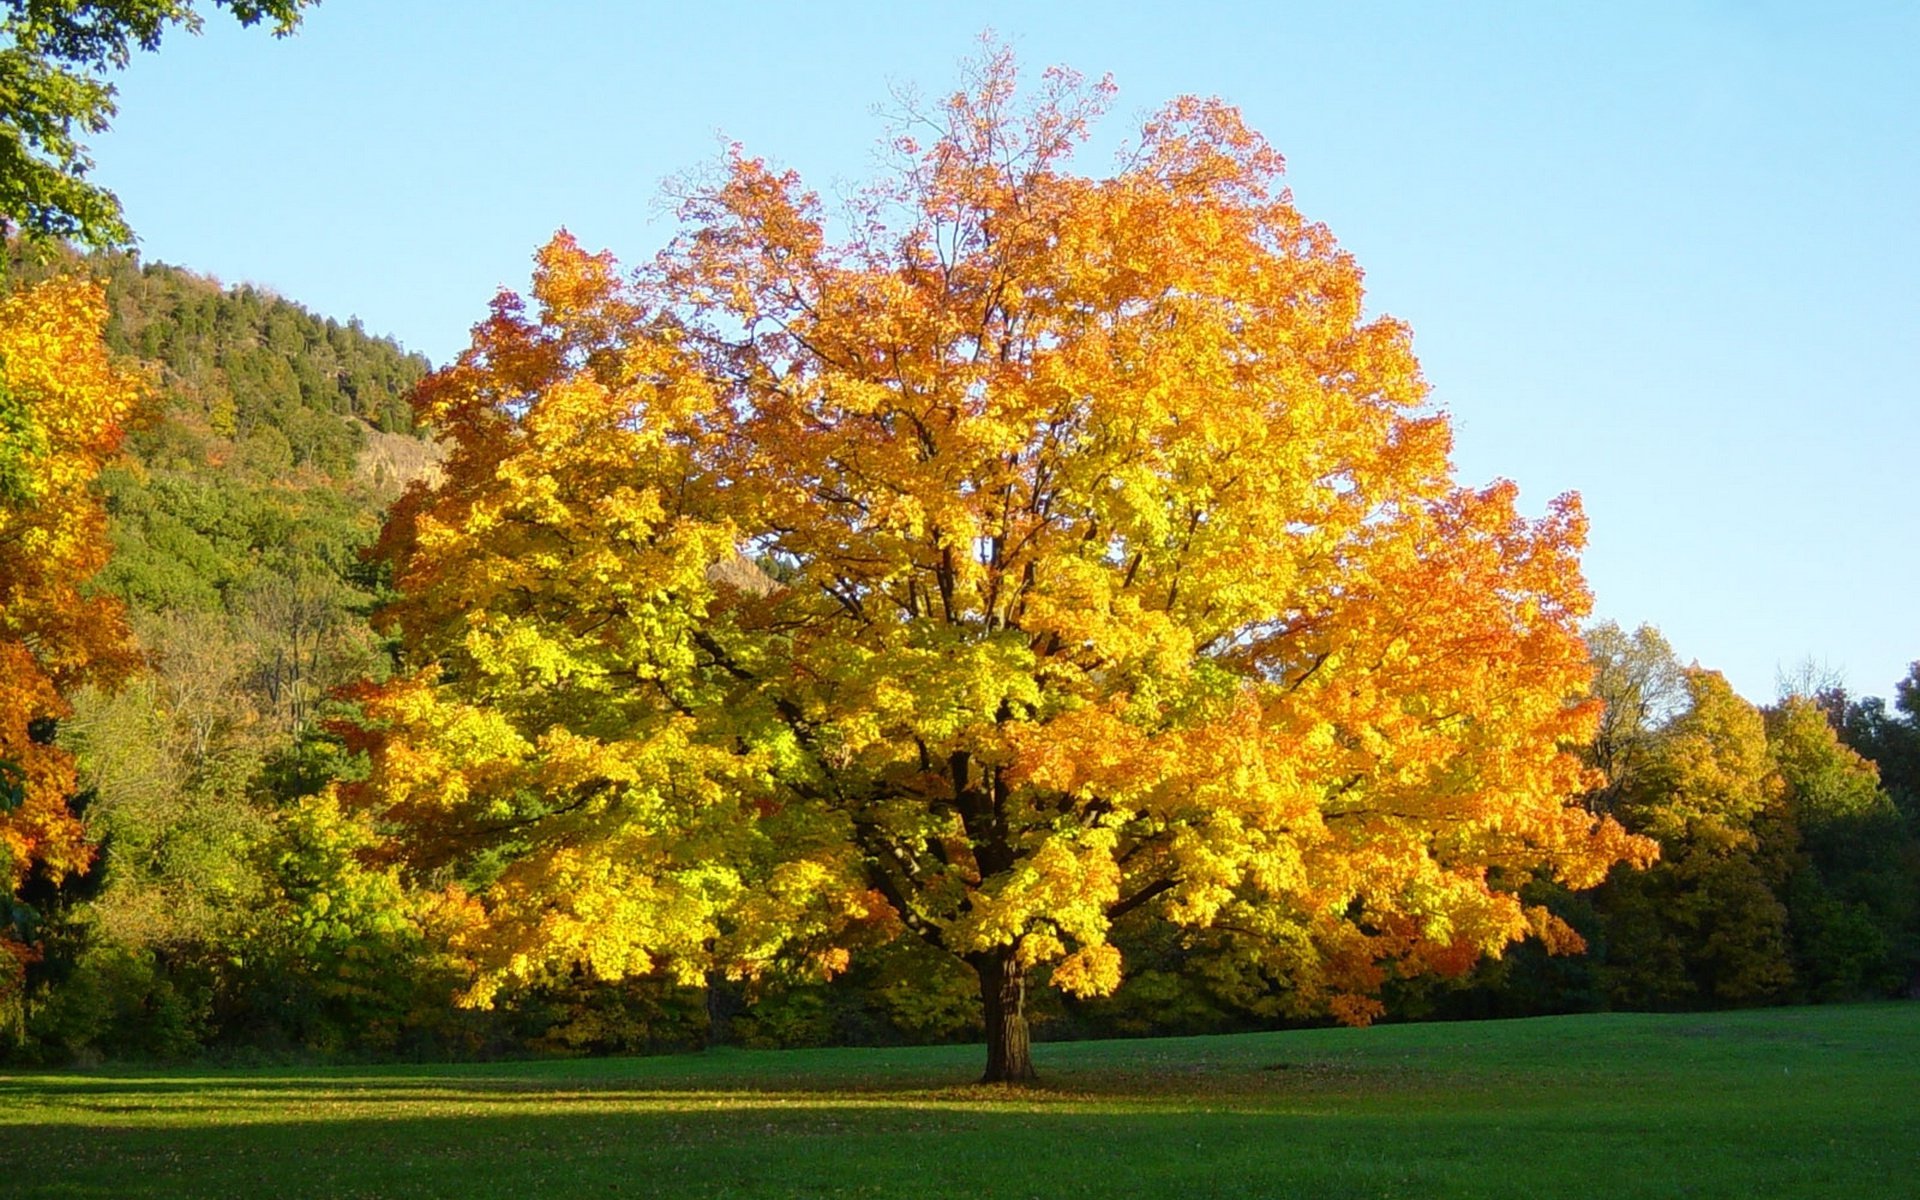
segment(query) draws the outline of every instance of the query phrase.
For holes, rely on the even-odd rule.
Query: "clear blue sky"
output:
[[[982,29],[996,29],[1033,69],[1059,62],[1119,82],[1113,127],[1183,91],[1225,96],[1286,154],[1300,208],[1329,225],[1367,270],[1371,307],[1409,320],[1437,399],[1454,414],[1462,479],[1515,478],[1534,513],[1557,491],[1579,490],[1593,523],[1587,567],[1601,617],[1660,625],[1683,656],[1722,670],[1750,699],[1772,699],[1777,668],[1810,658],[1842,670],[1855,692],[1885,695],[1920,651],[1920,470],[1920,5],[1684,0],[1651,3],[971,4],[516,3],[324,0],[294,39],[276,42],[215,15],[202,38],[176,38],[121,77],[121,118],[96,144],[97,178],[120,194],[147,256],[270,287],[330,316],[354,315],[441,363],[459,350],[496,287],[524,285],[532,251],[560,226],[632,263],[651,255],[669,230],[655,202],[663,178],[712,161],[722,134],[796,169],[822,190],[868,176],[890,84],[945,90]]]

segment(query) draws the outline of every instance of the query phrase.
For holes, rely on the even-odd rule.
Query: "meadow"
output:
[[[671,1057],[316,1069],[86,1071],[0,1075],[0,1195],[11,1197],[269,1196],[1028,1197],[1674,1197],[1913,1196],[1920,1167],[1920,1004],[1890,1004],[1680,1015],[1621,1014],[1037,1046],[1041,1084],[1019,1089],[977,1086],[978,1046],[766,1052],[723,1050]]]

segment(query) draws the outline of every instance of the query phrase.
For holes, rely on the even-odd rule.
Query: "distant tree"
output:
[[[1891,708],[1883,698],[1871,696],[1850,701],[1843,698],[1836,726],[1842,741],[1877,765],[1882,783],[1915,830],[1920,830],[1920,662],[1913,663],[1907,676],[1896,685],[1895,698]]]
[[[1802,986],[1813,999],[1844,999],[1888,994],[1904,983],[1912,968],[1910,934],[1919,900],[1912,872],[1914,843],[1894,804],[1880,785],[1875,766],[1839,741],[1826,709],[1809,696],[1791,696],[1767,714],[1769,742],[1786,787],[1786,801],[1800,837],[1802,854],[1787,890]]]
[[[1829,713],[1813,695],[1792,694],[1765,715],[1771,750],[1779,766],[1796,819],[1805,829],[1833,825],[1878,814],[1892,815],[1891,805],[1879,786],[1879,774],[1873,764],[1841,742],[1831,722]]]
[[[1845,694],[1845,673],[1838,667],[1809,655],[1790,666],[1783,664],[1776,668],[1776,692],[1782,701],[1800,698],[1812,701],[1824,707],[1828,705],[1827,698]]]
[[[1603,706],[1598,728],[1590,745],[1590,758],[1604,779],[1590,801],[1597,807],[1608,811],[1633,789],[1650,760],[1654,746],[1668,721],[1686,709],[1688,702],[1687,672],[1658,628],[1643,623],[1630,634],[1611,621],[1594,624],[1584,634],[1594,667],[1592,691]]]
[[[1784,801],[1785,786],[1769,749],[1762,714],[1736,694],[1719,673],[1694,668],[1685,672],[1686,707],[1660,730],[1633,785],[1623,793],[1617,811],[1627,827],[1659,840],[1661,861],[1644,873],[1617,872],[1594,900],[1606,916],[1611,984],[1615,1002],[1631,1008],[1753,1003],[1788,998],[1794,985],[1787,908],[1781,899],[1798,844]]]
[[[1123,975],[1110,930],[1126,917],[1228,935],[1296,1010],[1367,1020],[1390,972],[1457,971],[1529,934],[1562,932],[1514,891],[1536,872],[1587,885],[1652,846],[1570,802],[1589,777],[1571,748],[1590,733],[1577,505],[1563,497],[1541,521],[1519,516],[1510,484],[1470,490],[1450,480],[1445,419],[1430,411],[1404,326],[1362,316],[1360,271],[1279,187],[1280,157],[1220,102],[1179,100],[1153,118],[1117,176],[1091,180],[1067,165],[1106,94],[1054,71],[1039,102],[1021,108],[1010,58],[996,54],[863,208],[839,246],[796,179],[743,156],[685,198],[683,235],[637,288],[563,236],[541,253],[533,313],[504,296],[463,360],[417,392],[420,417],[452,442],[445,484],[402,500],[384,538],[402,598],[388,615],[405,643],[405,673],[362,694],[373,777],[351,792],[420,880],[459,880],[473,912],[478,1002],[502,983],[550,972],[732,974],[841,969],[849,951],[910,935],[976,976],[992,1081],[1028,1077],[1028,976],[1081,996],[1111,992]]]
[[[92,165],[83,138],[105,131],[116,111],[114,87],[106,78],[110,71],[126,66],[135,50],[156,50],[166,32],[173,28],[198,29],[202,20],[192,0],[2,0],[0,23],[0,230],[102,246],[126,242],[131,236],[115,196],[86,179]],[[268,22],[277,36],[290,33],[313,0],[213,0],[245,26]]]

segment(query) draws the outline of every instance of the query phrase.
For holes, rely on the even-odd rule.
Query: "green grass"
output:
[[[1545,1197],[1908,1197],[1920,1195],[1920,1003],[1679,1016],[1618,1015],[1037,1046],[1043,1085],[1018,1091],[971,1086],[982,1053],[977,1047],[789,1052],[726,1051],[675,1057],[456,1066],[237,1071],[93,1072],[0,1075],[0,1196],[886,1197]]]

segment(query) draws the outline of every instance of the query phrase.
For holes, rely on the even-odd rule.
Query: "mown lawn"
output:
[[[1702,1015],[1618,1015],[1037,1046],[1043,1085],[1019,1091],[973,1087],[978,1047],[790,1052],[725,1051],[679,1057],[455,1066],[278,1070],[0,1074],[0,1195],[11,1197],[585,1197],[1315,1197],[1920,1197],[1920,1003]]]

